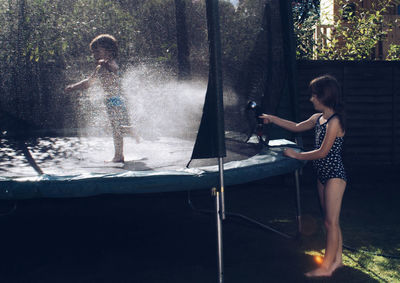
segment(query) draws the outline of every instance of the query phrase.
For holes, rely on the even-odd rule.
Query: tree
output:
[[[385,0],[374,6],[370,9],[366,9],[356,5],[355,8],[351,8],[346,9],[346,2],[343,0],[339,2],[339,7],[343,7],[335,19],[331,37],[326,38],[328,44],[324,45],[320,42],[316,43],[317,48],[316,51],[318,59],[341,60],[368,60],[375,59],[374,50],[380,41],[382,41],[387,34],[390,28],[384,26],[384,15],[392,5],[400,3],[400,1],[389,0]]]
[[[293,13],[294,22],[298,24],[303,24],[309,17],[319,13],[320,0],[299,0],[297,1],[292,1]]]
[[[2,108],[13,109],[15,116],[29,121],[42,128],[62,128],[66,118],[70,126],[75,127],[72,117],[76,116],[74,101],[63,94],[64,86],[70,82],[80,79],[91,71],[94,63],[88,45],[92,38],[101,33],[111,33],[119,40],[119,62],[122,67],[150,61],[169,68],[172,73],[189,72],[204,77],[208,70],[208,56],[207,25],[204,1],[174,0],[114,0],[0,0],[0,19],[3,25],[0,31],[0,41],[3,48],[0,51],[0,102]],[[223,67],[225,75],[236,81],[257,39],[261,26],[263,10],[266,0],[241,0],[239,6],[235,7],[228,1],[220,1],[220,18]],[[184,17],[186,21],[186,33],[181,22]],[[187,32],[187,40],[183,37]]]
[[[312,59],[315,46],[314,37],[315,28],[318,23],[320,10],[319,8],[320,0],[304,0],[300,1],[292,1],[293,20],[293,24],[294,32],[296,40],[296,55],[297,59]]]
[[[373,51],[380,41],[384,39],[390,29],[384,25],[384,15],[391,6],[400,4],[399,0],[384,0],[373,6],[373,9],[366,9],[353,2],[349,4],[348,1],[342,0],[335,4],[342,8],[334,19],[330,35],[325,35],[316,42],[314,40],[315,29],[318,28],[320,20],[319,9],[319,1],[304,1],[293,1],[294,21],[295,23],[294,28],[297,39],[297,59],[306,59],[347,60],[368,60],[375,59]],[[390,54],[391,58],[396,55],[394,46]]]
[[[189,57],[190,53],[189,48],[188,35],[185,10],[185,0],[175,0],[176,29],[177,37],[177,43],[178,71],[178,75],[180,79],[185,79],[190,77],[190,66]]]

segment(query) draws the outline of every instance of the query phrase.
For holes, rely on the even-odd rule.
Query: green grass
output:
[[[400,231],[400,208],[398,204],[400,197],[396,175],[385,176],[385,171],[375,175],[373,170],[370,175],[359,174],[354,176],[348,185],[344,197],[341,215],[341,224],[345,246],[343,254],[344,268],[338,270],[331,278],[319,279],[328,282],[400,282],[400,243],[399,239]],[[232,193],[242,193],[247,190],[244,195],[257,195],[249,198],[253,201],[250,205],[245,202],[243,197],[233,197],[231,204],[241,210],[289,233],[295,233],[293,190],[291,176],[286,176],[286,180],[277,180],[269,184],[255,183],[245,189],[239,188]],[[309,176],[303,176],[301,190],[301,200],[303,216],[303,226],[304,232],[301,238],[292,248],[297,250],[299,254],[291,255],[298,260],[307,262],[300,265],[293,260],[296,265],[296,276],[315,267],[314,259],[315,255],[323,256],[324,251],[325,239],[316,191],[312,181],[308,181]],[[301,254],[305,254],[307,258],[302,258]],[[233,200],[238,199],[238,204]],[[384,178],[378,176],[383,174]]]
[[[349,268],[360,271],[371,278],[381,282],[400,282],[400,243],[399,239],[400,231],[400,210],[398,203],[400,199],[400,193],[395,175],[379,178],[379,174],[374,175],[374,171],[369,171],[370,174],[354,176],[353,180],[350,181],[344,196],[341,217],[341,224],[345,247],[343,258],[344,264]],[[306,211],[309,211],[311,215],[316,217],[320,214],[316,209],[311,207],[315,204],[315,198],[312,197],[312,188],[305,186],[303,196],[303,205]],[[310,240],[317,238],[320,246],[324,241],[324,234],[321,229],[312,236],[305,236],[305,239],[312,242],[302,247],[306,250],[317,252],[322,255],[325,249],[315,249],[315,242]],[[319,219],[319,227],[323,226]]]
[[[342,219],[342,228],[345,241],[344,243],[361,251],[359,252],[345,250],[345,255],[344,260],[346,265],[359,270],[382,282],[400,282],[400,243],[399,239],[400,231],[400,226],[396,223],[400,223],[400,210],[398,204],[400,197],[400,192],[397,188],[398,184],[379,181],[379,182],[367,184],[365,186],[355,185],[348,190],[343,208]],[[380,254],[390,256],[388,257],[380,256]],[[398,257],[397,259],[390,257],[392,256]]]

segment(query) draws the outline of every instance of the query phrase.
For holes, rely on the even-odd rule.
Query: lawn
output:
[[[13,212],[14,202],[1,201],[0,208],[4,214],[0,219],[2,249],[0,267],[1,282],[216,282],[216,235],[214,219],[212,215],[192,211],[188,204],[188,197],[186,193],[143,195],[109,195],[77,199],[46,199],[18,201]],[[363,168],[351,171],[343,203],[341,221],[345,245],[344,262],[346,266],[336,271],[331,278],[308,280],[302,274],[318,265],[313,256],[323,254],[324,244],[324,234],[313,179],[306,169],[302,176],[301,193],[304,234],[299,238],[289,240],[233,217],[228,217],[223,225],[225,282],[400,282],[400,244],[398,240],[400,209],[397,204],[400,197],[396,177],[397,167],[378,171],[369,168],[366,175]],[[296,230],[293,180],[291,174],[248,184],[226,188],[226,209],[230,212],[245,214],[294,236]],[[196,207],[213,208],[213,201],[208,191],[191,193],[191,198]],[[375,254],[392,255],[387,257]]]

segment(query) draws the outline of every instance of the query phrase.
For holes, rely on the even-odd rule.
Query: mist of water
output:
[[[167,71],[162,68],[157,68],[146,65],[138,65],[140,66],[130,67],[122,76],[122,89],[127,100],[127,104],[134,132],[144,139],[153,139],[161,137],[170,137],[193,138],[197,132],[201,118],[205,95],[207,86],[207,82],[198,80],[184,81],[179,81]],[[82,133],[99,136],[98,135],[110,134],[110,127],[104,103],[104,93],[100,85],[94,85],[82,100],[80,106],[80,112],[85,116],[86,124]]]
[[[159,68],[156,69],[145,65],[142,65],[129,69],[123,77],[122,86],[128,100],[129,107],[132,117],[133,128],[140,136],[153,138],[160,137],[191,137],[196,134],[200,122],[207,84],[201,81],[179,81],[169,73]]]
[[[179,81],[173,73],[160,66],[141,64],[130,68],[122,75],[121,82],[123,92],[127,100],[127,105],[134,133],[145,139],[157,139],[163,137],[170,137],[194,140],[198,130],[201,118],[207,86],[207,80],[198,80]],[[82,135],[97,136],[110,135],[111,130],[104,103],[105,95],[100,85],[97,84],[90,88],[87,94],[80,101],[80,115],[84,117],[85,124],[80,126]],[[240,114],[240,100],[237,94],[228,86],[224,86],[224,102],[225,110],[230,109],[224,114],[227,119],[224,124],[243,123]]]

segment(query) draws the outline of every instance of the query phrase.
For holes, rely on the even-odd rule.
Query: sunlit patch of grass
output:
[[[324,250],[320,250],[322,251],[305,251],[304,253],[311,256],[315,257],[318,256],[322,256],[322,258],[324,254]]]
[[[377,249],[372,252],[367,252],[363,249],[359,251],[348,251],[346,249],[343,253],[343,264],[348,267],[354,269],[358,270],[368,275],[372,278],[381,282],[400,282],[400,259],[395,259],[386,257],[379,255],[384,252],[378,249]],[[323,258],[325,250],[308,250],[303,252],[308,255],[313,257],[315,262],[319,264],[322,263]]]
[[[343,261],[344,265],[352,268],[357,269],[367,274],[373,278],[382,282],[400,282],[400,260],[392,259],[386,257],[375,255],[381,253],[378,250],[373,253],[359,252],[351,252],[345,251],[343,254]]]

